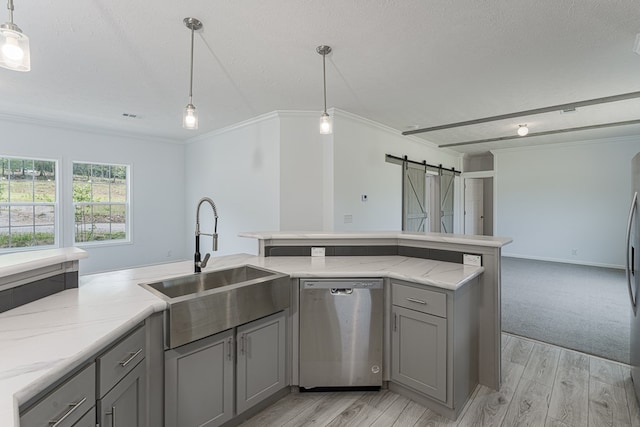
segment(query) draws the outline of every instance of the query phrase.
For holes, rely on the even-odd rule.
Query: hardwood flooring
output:
[[[319,426],[342,427],[351,426],[374,427],[395,427],[406,426],[425,427],[474,426],[591,427],[624,426],[640,427],[640,410],[635,398],[628,366],[578,352],[515,336],[502,334],[503,385],[498,392],[483,386],[478,386],[456,422],[451,421],[412,401],[388,390],[376,392],[344,392],[292,393],[243,423],[242,427],[282,427]]]

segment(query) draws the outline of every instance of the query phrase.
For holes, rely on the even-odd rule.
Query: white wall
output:
[[[323,151],[326,146],[331,143],[331,136],[319,135],[318,126],[319,121],[317,113],[279,112],[280,122],[280,230],[285,231],[305,230],[312,231],[318,231],[323,229],[325,179],[325,161],[323,157]]]
[[[409,159],[420,161],[425,160],[430,164],[441,164],[445,167],[461,170],[461,157],[448,153],[415,138],[403,136],[398,132],[378,124],[342,111],[336,111],[334,121],[333,148],[334,176],[334,205],[333,215],[335,231],[362,230],[402,230],[402,171],[399,165],[386,162],[386,153],[398,156],[407,155]],[[344,215],[352,215],[352,223],[344,223]],[[365,193],[368,197],[368,201],[362,202],[360,197]],[[455,189],[460,194],[459,188]]]
[[[198,200],[205,196],[212,198],[216,204],[219,217],[218,229],[219,237],[219,251],[212,255],[215,263],[215,256],[242,253],[257,254],[257,243],[254,239],[240,238],[237,234],[243,231],[278,230],[280,225],[280,137],[279,120],[277,114],[271,114],[198,138],[186,146],[186,177],[185,198],[187,241],[187,250],[189,259],[193,256],[196,207]],[[204,205],[201,211],[201,232],[208,233],[213,229],[211,209]],[[201,243],[201,253],[211,252],[211,239],[203,235]]]
[[[161,263],[181,259],[184,253],[184,146],[148,139],[144,139],[22,122],[0,120],[0,155],[58,160],[61,180],[60,216],[63,220],[60,246],[73,246],[73,219],[71,183],[72,161],[125,164],[131,165],[132,193],[132,244],[112,244],[104,246],[82,246],[89,254],[89,258],[80,262],[80,273],[85,274],[142,265]]]
[[[596,141],[584,141],[569,144],[494,151],[496,178],[496,216],[497,228],[494,235],[511,237],[515,240],[503,250],[503,255],[595,265],[620,267],[624,265],[626,224],[630,201],[631,183],[630,159],[640,150],[640,139],[636,138]]]

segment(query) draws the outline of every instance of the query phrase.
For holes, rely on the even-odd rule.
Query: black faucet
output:
[[[196,211],[195,243],[194,266],[194,273],[200,273],[202,268],[206,267],[206,265],[210,257],[210,253],[206,253],[204,260],[201,261],[200,246],[200,235],[212,236],[213,239],[212,250],[217,252],[218,240],[217,228],[218,216],[216,206],[212,199],[204,196],[198,203]],[[215,220],[213,234],[201,233],[200,230],[199,214],[201,205],[206,202],[212,207]]]

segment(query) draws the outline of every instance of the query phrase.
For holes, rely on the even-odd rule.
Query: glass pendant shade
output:
[[[15,24],[9,23],[0,24],[0,67],[6,68],[12,70],[25,72],[30,71],[30,60],[29,39]]]
[[[196,109],[193,104],[189,104],[184,108],[183,119],[183,128],[193,130],[198,129],[198,117]]]
[[[320,120],[320,134],[331,134],[332,132],[332,122],[331,118],[328,114],[328,113],[324,112],[321,117]]]

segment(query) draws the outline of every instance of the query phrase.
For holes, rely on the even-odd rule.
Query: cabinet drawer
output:
[[[102,397],[143,359],[145,358],[146,350],[146,346],[145,327],[140,327],[106,352],[97,359],[98,379],[98,398]]]
[[[55,425],[61,427],[67,427],[72,426],[88,411],[95,405],[95,365],[93,363],[67,381],[56,388],[38,403],[20,416],[20,426],[25,427],[49,425]]]
[[[392,283],[392,304],[429,314],[441,317],[446,318],[446,294],[444,293],[421,288]]]

